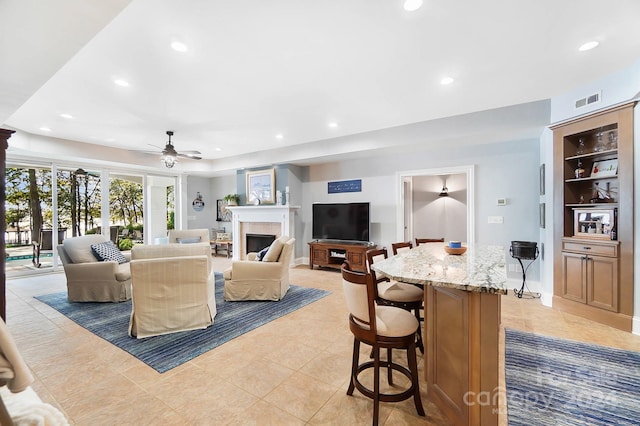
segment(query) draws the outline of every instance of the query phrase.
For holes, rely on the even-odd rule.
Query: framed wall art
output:
[[[613,159],[611,160],[597,161],[593,163],[591,172],[590,177],[609,177],[617,175],[618,165],[618,159]]]
[[[224,199],[220,199],[218,200],[217,201],[217,221],[219,221],[230,222],[232,218],[231,219],[232,211],[227,209],[227,204]]]
[[[275,203],[275,173],[273,168],[269,169],[246,172],[246,184],[247,204],[271,204]]]

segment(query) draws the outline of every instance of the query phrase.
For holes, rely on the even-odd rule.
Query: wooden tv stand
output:
[[[309,254],[309,265],[312,270],[315,264],[320,267],[326,267],[339,269],[345,260],[349,262],[353,270],[366,272],[366,254],[367,250],[376,248],[376,244],[358,243],[331,242],[319,241],[313,241],[308,243],[310,247]]]

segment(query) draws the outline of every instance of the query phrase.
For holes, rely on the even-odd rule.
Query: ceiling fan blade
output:
[[[162,149],[163,151],[163,147],[158,146],[153,144],[147,144],[150,146],[156,148],[161,151]]]
[[[180,151],[180,153],[188,155],[201,155],[201,152],[200,152],[196,150],[182,150],[184,151]]]
[[[177,156],[191,159],[198,160],[202,159],[202,158],[193,154],[186,154],[183,152],[179,152],[177,155]]]

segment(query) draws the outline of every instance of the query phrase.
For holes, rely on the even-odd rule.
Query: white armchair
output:
[[[133,247],[131,265],[132,287],[132,309],[129,327],[129,334],[138,338],[205,328],[213,324],[216,313],[215,290],[215,279],[211,263],[210,248],[207,240],[206,244],[186,244],[138,245]]]
[[[285,296],[290,286],[289,275],[290,262],[294,251],[295,239],[284,235],[273,242],[263,261],[254,260],[255,254],[248,254],[249,260],[233,261],[232,266],[224,272],[224,297],[226,301],[259,300],[265,300],[278,301]],[[277,255],[272,254],[277,251]]]
[[[115,261],[98,261],[91,249],[92,244],[104,243],[110,239],[102,235],[96,234],[76,237],[65,239],[63,243],[57,247],[60,258],[62,262],[67,282],[68,300],[72,302],[122,302],[130,299],[131,295],[130,285],[132,280],[128,262],[120,264]],[[125,257],[129,256],[126,252]]]

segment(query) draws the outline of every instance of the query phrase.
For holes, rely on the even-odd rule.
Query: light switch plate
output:
[[[493,224],[502,224],[504,220],[503,216],[489,216],[488,219],[488,223]]]
[[[507,205],[507,199],[505,198],[499,198],[496,200],[496,204],[499,206],[503,206]]]

